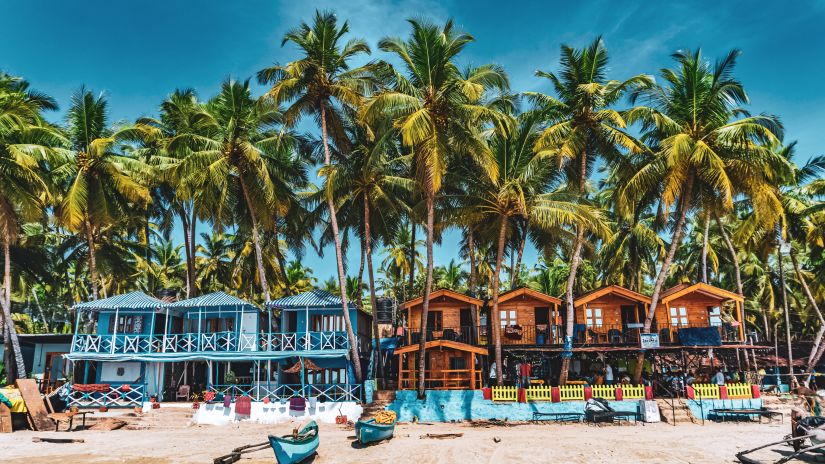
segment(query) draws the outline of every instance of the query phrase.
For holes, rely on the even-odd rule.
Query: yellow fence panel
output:
[[[645,399],[645,389],[643,385],[639,385],[635,386],[631,385],[621,385],[623,399]]]
[[[560,401],[584,401],[584,387],[580,385],[566,385],[559,387],[560,393]]]
[[[743,383],[733,383],[725,385],[727,388],[728,398],[735,399],[748,399],[752,398],[752,391],[751,384]]]
[[[508,401],[513,402],[518,401],[518,388],[513,386],[492,386],[492,397],[493,401]]]
[[[615,400],[615,387],[608,385],[592,385],[592,398],[600,398],[608,400]]]
[[[526,401],[552,401],[552,387],[548,386],[531,386],[526,389]]]
[[[695,393],[695,398],[708,399],[719,399],[719,386],[714,384],[694,384],[693,386]]]

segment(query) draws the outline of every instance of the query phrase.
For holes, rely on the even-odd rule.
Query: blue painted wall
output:
[[[311,320],[313,315],[341,315],[342,311],[339,309],[333,309],[325,310],[313,309],[309,311],[309,317],[307,317],[307,310],[290,311],[296,314],[296,332],[305,332],[307,319]],[[358,310],[355,308],[349,308],[350,319],[352,323],[354,332],[358,334]],[[281,317],[281,327],[287,327],[287,319],[286,317],[287,311],[283,311]]]
[[[758,399],[732,399],[724,400],[720,399],[686,400],[688,407],[695,418],[708,420],[717,418],[710,414],[711,409],[758,409],[763,406],[762,399]]]
[[[525,421],[532,420],[533,412],[558,413],[570,412],[584,413],[585,401],[570,401],[557,403],[547,402],[530,402],[526,403],[508,402],[495,402],[483,399],[483,392],[479,390],[457,390],[427,391],[425,400],[421,401],[417,399],[416,391],[405,390],[396,392],[396,399],[386,408],[397,413],[399,421],[411,421],[415,415],[419,421],[432,422],[444,422],[468,420],[506,419],[512,421]],[[609,401],[610,406],[618,411],[638,412],[638,400],[631,401]]]
[[[111,334],[111,331],[109,330],[110,320],[114,319],[115,315],[115,312],[101,311],[98,317],[97,334]],[[131,314],[132,316],[143,315],[143,325],[141,334],[148,335],[151,329],[153,314],[149,313],[142,313],[138,314]],[[121,312],[120,315],[125,315],[130,313]]]

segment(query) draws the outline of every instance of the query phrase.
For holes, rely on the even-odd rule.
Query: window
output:
[[[344,331],[344,320],[342,315],[312,315],[310,322],[310,331],[322,331],[326,332],[333,331]]]
[[[600,327],[603,325],[602,308],[586,308],[585,316],[586,322],[587,327]]]
[[[450,357],[449,362],[450,370],[463,370],[467,369],[467,361],[465,357]]]
[[[671,325],[678,326],[688,326],[687,308],[681,307],[676,308],[672,307],[670,310]]]
[[[117,333],[122,334],[140,334],[143,330],[143,316],[123,315],[119,315],[117,318]],[[109,320],[109,333],[113,333],[115,320],[113,315]]]
[[[429,331],[443,331],[443,315],[442,311],[429,311],[427,317],[427,326]]]
[[[722,326],[721,308],[717,306],[712,307],[708,307],[708,316],[709,326],[714,327]]]
[[[517,313],[514,309],[510,311],[500,311],[500,324],[502,328],[508,326],[513,326],[517,325]]]

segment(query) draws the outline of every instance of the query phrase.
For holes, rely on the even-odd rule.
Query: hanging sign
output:
[[[657,348],[660,346],[659,339],[659,334],[655,333],[640,333],[640,349],[646,349]]]

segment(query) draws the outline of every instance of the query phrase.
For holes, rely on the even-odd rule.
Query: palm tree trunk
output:
[[[276,225],[274,228],[274,243],[276,259],[278,263],[279,269],[280,274],[283,281],[284,292],[287,296],[291,295],[291,284],[288,277],[286,269],[285,259],[280,247],[279,232],[276,221]]]
[[[8,336],[5,340],[6,350],[10,353],[9,358],[14,357],[14,371],[11,364],[7,364],[7,370],[9,374],[7,377],[10,383],[16,378],[25,378],[26,374],[25,364],[23,358],[18,336],[11,315],[11,272],[10,239],[7,233],[3,242],[4,253],[4,268],[2,310]]]
[[[424,293],[423,297],[421,319],[421,335],[419,345],[419,369],[418,394],[419,398],[424,398],[425,392],[426,348],[427,332],[427,322],[429,307],[430,293],[432,289],[433,259],[434,214],[434,199],[435,193],[429,185],[426,200],[427,215],[426,220],[426,244],[427,262]]]
[[[566,313],[564,345],[562,355],[561,371],[559,375],[559,385],[566,385],[570,363],[572,356],[572,340],[575,321],[575,312],[573,296],[573,292],[578,269],[581,259],[581,253],[584,241],[584,227],[580,223],[577,228],[577,233],[570,264],[570,270],[566,284],[565,297]],[[585,191],[587,176],[587,153],[586,148],[582,153],[580,161],[579,196],[583,198]]]
[[[365,265],[366,253],[366,249],[365,240],[362,236],[360,243],[360,262],[357,283],[357,300],[362,302],[363,296],[361,290],[363,287],[363,277]]]
[[[414,291],[415,273],[416,240],[416,226],[410,217],[411,233],[411,237],[409,249],[410,253],[409,257],[410,267],[410,271],[408,285],[408,295],[412,296]]]
[[[778,263],[780,276],[781,290],[783,303],[786,333],[786,339],[788,354],[788,365],[790,380],[789,380],[791,388],[796,388],[798,384],[794,375],[793,368],[793,359],[789,310],[789,305],[787,295],[782,255],[780,247],[777,247],[776,254],[777,252]]]
[[[331,195],[327,193],[326,197],[329,217],[332,230],[335,248],[340,291],[342,302],[343,317],[347,331],[349,341],[351,358],[357,384],[362,382],[362,376],[359,352],[355,335],[349,312],[348,303],[346,292],[346,276],[344,270],[342,251],[340,236],[334,203]],[[324,104],[320,104],[320,118],[325,159],[325,167],[331,166],[331,156],[328,143],[328,138],[326,120],[326,109]]]
[[[250,213],[250,217],[252,224],[252,233],[253,243],[256,254],[256,262],[259,279],[265,302],[270,301],[270,297],[268,283],[266,277],[263,259],[263,254],[259,234],[257,217],[255,213],[254,206],[251,201],[243,176],[239,176],[243,195]]]
[[[689,175],[682,195],[679,201],[678,214],[671,240],[668,252],[656,279],[647,316],[643,328],[644,333],[650,333],[656,309],[662,288],[677,250],[680,245],[686,220],[686,216],[692,197],[692,193],[694,180],[693,175]],[[645,352],[640,350],[637,356],[637,361],[633,378],[635,383],[639,384],[644,366]]]
[[[524,233],[521,237],[517,253],[517,257],[515,266],[514,277],[511,283],[511,290],[515,288],[520,285],[520,269],[523,258],[524,248],[525,248],[527,235],[525,230]]]
[[[191,237],[187,211],[181,209],[180,216],[184,234],[184,239],[185,241],[184,246],[186,265],[186,298],[190,298],[194,295],[192,291],[194,286],[193,269],[192,269],[190,256],[191,250],[190,244]]]
[[[470,274],[468,280],[468,289],[472,296],[476,297],[476,289],[477,273],[475,252],[474,233],[474,227],[470,227],[468,230],[468,250],[470,265]]]
[[[496,379],[498,386],[503,385],[502,347],[501,340],[501,326],[499,310],[499,297],[500,275],[508,225],[507,216],[501,215],[500,222],[497,254],[496,257],[496,264],[492,284],[492,318],[492,329],[495,347]]]
[[[734,268],[734,275],[737,288],[737,293],[744,298],[745,297],[742,283],[740,266],[738,254],[729,236],[718,215],[714,212],[714,218],[720,230],[721,235],[731,256],[731,261]],[[745,303],[743,300],[742,307],[742,323],[744,333],[747,334],[747,319],[745,315]],[[751,349],[751,356],[753,360],[754,370],[756,367],[756,363],[755,352]],[[745,354],[746,364],[749,369],[751,363],[748,359],[748,353],[745,349]],[[749,339],[746,334],[746,341]],[[766,331],[766,338],[768,334]]]
[[[97,300],[99,296],[98,285],[98,279],[95,246],[92,227],[89,221],[87,219],[85,228],[87,244],[89,249],[89,273],[92,286],[92,294],[93,300]]]
[[[196,234],[197,218],[194,210],[194,206],[193,204],[189,222],[190,226],[189,231],[190,236],[188,241],[189,251],[187,267],[187,272],[191,272],[191,277],[190,277],[192,284],[190,291],[191,297],[198,296],[199,292],[196,273],[196,244],[197,232]]]
[[[825,319],[812,293],[802,272],[797,256],[792,250],[790,254],[791,260],[796,274],[800,284],[804,290],[805,294],[818,317],[820,322],[820,327],[818,331],[811,350],[806,371],[807,376],[803,384],[807,387],[809,385],[813,370],[822,355],[819,348],[822,343],[823,335],[825,335]]]
[[[383,374],[382,357],[380,343],[380,338],[376,314],[377,306],[372,257],[371,235],[370,222],[370,210],[368,197],[364,193],[364,239],[368,278],[369,282],[370,300],[372,311],[372,324],[373,334],[376,352],[376,378],[382,378]]]
[[[701,260],[701,282],[708,283],[708,268],[707,264],[708,250],[708,238],[710,223],[710,215],[705,213],[704,221],[703,238]]]

